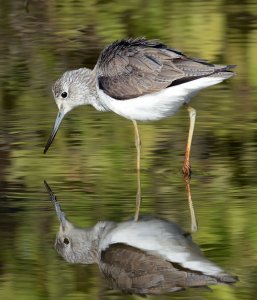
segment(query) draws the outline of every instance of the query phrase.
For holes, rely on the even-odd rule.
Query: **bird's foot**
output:
[[[189,160],[185,160],[184,163],[182,170],[184,178],[186,179],[190,179],[191,178],[191,174],[192,174],[191,168]]]

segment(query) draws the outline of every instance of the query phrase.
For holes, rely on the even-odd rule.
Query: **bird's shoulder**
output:
[[[134,38],[136,39],[128,38],[130,39],[125,39],[113,42],[113,43],[105,47],[103,51],[102,51],[98,60],[98,65],[100,68],[105,66],[109,63],[115,58],[120,57],[125,60],[127,58],[139,55],[143,56],[145,54],[150,53],[152,56],[157,55],[162,55],[165,53],[171,57],[173,56],[175,58],[182,57],[186,56],[183,53],[175,49],[169,47],[165,44],[156,39],[151,40],[143,38]]]

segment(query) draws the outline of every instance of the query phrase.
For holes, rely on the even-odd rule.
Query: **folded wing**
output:
[[[143,38],[132,39],[117,41],[105,48],[102,52],[96,65],[95,70],[99,88],[108,95],[118,100],[124,100],[138,97],[147,94],[157,92],[170,86],[180,84],[192,80],[216,74],[220,76],[230,77],[234,74],[230,70],[232,66],[213,65],[199,59],[189,58],[182,53],[174,49],[169,48],[165,45],[155,40],[147,40]]]

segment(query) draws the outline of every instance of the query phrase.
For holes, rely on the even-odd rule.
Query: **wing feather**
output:
[[[179,51],[169,48],[165,45],[155,40],[147,40],[143,38],[132,39],[117,41],[107,47],[102,51],[95,68],[99,88],[103,90],[108,95],[118,100],[123,100],[138,97],[147,94],[157,92],[170,86],[203,77],[210,76],[215,73],[224,72],[229,72],[230,66],[221,66],[210,64],[203,60],[197,59],[189,58]]]

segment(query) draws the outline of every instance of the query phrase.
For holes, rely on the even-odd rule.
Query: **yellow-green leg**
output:
[[[191,147],[194,129],[196,116],[196,110],[193,108],[187,105],[187,109],[189,113],[190,120],[190,124],[186,149],[184,160],[183,169],[183,173],[185,178],[190,178],[191,173],[190,156]]]
[[[186,189],[187,193],[189,207],[191,220],[191,233],[193,233],[197,231],[198,227],[195,213],[192,198],[190,184],[190,180],[189,178],[185,178]]]
[[[139,132],[137,124],[138,123],[134,120],[132,120],[134,126],[135,136],[135,144],[137,152],[137,162],[136,166],[137,172],[137,186],[136,205],[136,209],[134,219],[136,221],[138,221],[139,214],[141,202],[141,189],[140,170],[140,162],[141,148],[141,144]]]

